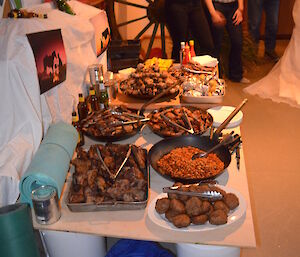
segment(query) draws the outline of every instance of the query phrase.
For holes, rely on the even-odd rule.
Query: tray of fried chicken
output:
[[[137,115],[137,111],[129,109],[124,106],[120,106],[118,107],[112,107],[98,111],[93,113],[83,120],[81,124],[83,133],[93,139],[99,141],[105,141],[111,142],[128,138],[136,134],[146,120],[145,117]]]
[[[169,95],[175,94],[179,92],[180,81],[175,77],[170,74],[167,70],[161,70],[157,64],[147,66],[142,63],[140,63],[135,71],[130,74],[128,78],[120,82],[119,87],[120,91],[124,94],[130,96],[138,98],[147,99],[153,98],[154,96],[171,87],[173,88],[169,91]]]
[[[149,182],[149,167],[147,163],[147,150],[133,145],[125,145],[108,143],[105,145],[97,144],[92,146],[87,150],[80,148],[77,151],[77,157],[71,161],[75,168],[72,176],[72,180],[67,200],[67,205],[70,210],[76,212],[102,211],[109,210],[127,210],[142,209],[146,207],[148,198]]]

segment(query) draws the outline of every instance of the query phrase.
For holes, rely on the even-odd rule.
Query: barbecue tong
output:
[[[194,134],[195,133],[190,121],[184,109],[182,109],[183,113],[184,120],[185,120],[189,127],[189,129],[186,128],[175,122],[174,122],[163,113],[160,114],[163,119],[167,122],[175,127],[179,128],[191,134]]]
[[[215,190],[210,190],[202,192],[183,191],[177,190],[181,187],[177,186],[172,186],[174,187],[164,187],[163,190],[164,193],[172,193],[176,194],[189,196],[194,197],[200,197],[207,200],[214,201],[221,200],[223,197],[223,195]],[[185,187],[189,187],[190,185],[189,186],[185,186]]]
[[[112,173],[107,166],[104,161],[101,155],[101,153],[98,147],[96,147],[97,151],[97,154],[102,164],[112,180],[115,181],[118,175],[126,163],[131,154],[132,149],[132,145],[130,143],[126,156],[121,165],[115,174]]]

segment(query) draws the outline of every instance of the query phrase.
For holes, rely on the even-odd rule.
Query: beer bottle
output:
[[[84,145],[84,138],[81,128],[79,121],[79,118],[76,112],[74,110],[72,113],[72,124],[76,129],[78,133],[78,141],[77,146],[81,146]]]
[[[99,101],[97,96],[95,95],[95,91],[93,87],[90,87],[89,98],[90,105],[91,107],[91,111],[99,111],[100,109]]]
[[[194,48],[194,40],[190,40],[189,42],[190,46],[190,51],[191,57],[192,57],[196,56]]]
[[[86,118],[88,114],[88,108],[83,95],[82,93],[79,93],[79,102],[77,107],[78,111],[79,119],[80,121]]]
[[[67,13],[73,15],[75,15],[74,11],[72,9],[69,4],[68,4],[66,0],[56,0],[56,3],[59,10]]]
[[[108,105],[109,99],[107,90],[104,84],[103,77],[101,76],[100,80],[99,97],[100,109],[104,109],[108,108]]]

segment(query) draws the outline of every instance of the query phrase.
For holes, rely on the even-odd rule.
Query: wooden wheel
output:
[[[146,59],[148,59],[150,52],[152,48],[155,37],[160,26],[161,42],[162,55],[165,59],[166,57],[165,29],[165,0],[146,0],[142,1],[126,0],[106,0],[106,9],[111,29],[112,39],[119,39],[124,40],[120,33],[120,29],[124,26],[128,26],[134,23],[136,23],[142,20],[146,20],[146,24],[134,37],[134,39],[140,39],[143,34],[154,24],[154,26],[150,40],[147,49],[146,55]],[[125,5],[129,7],[139,8],[139,9],[144,11],[144,15],[139,17],[127,20],[128,21],[117,23],[115,11],[116,9],[116,5]],[[145,3],[140,4],[144,1]]]

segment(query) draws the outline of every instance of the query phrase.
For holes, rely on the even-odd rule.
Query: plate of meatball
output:
[[[239,220],[245,215],[247,204],[243,196],[237,190],[219,185],[218,186],[205,184],[186,186],[179,183],[175,183],[174,186],[179,186],[179,190],[195,192],[215,191],[220,192],[223,196],[222,200],[211,201],[204,198],[170,193],[169,194],[163,193],[159,194],[150,204],[148,210],[148,216],[153,223],[163,228],[178,231],[195,232],[212,230],[229,225]]]

